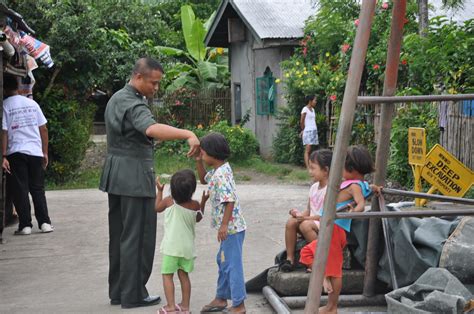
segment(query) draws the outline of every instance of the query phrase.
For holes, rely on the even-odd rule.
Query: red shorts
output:
[[[333,277],[342,278],[343,250],[346,245],[346,231],[337,225],[334,225],[332,236],[330,244],[329,253],[326,265],[325,274],[326,277]],[[299,262],[304,265],[308,267],[312,267],[317,246],[318,240],[314,240],[302,248],[300,254],[300,258]]]

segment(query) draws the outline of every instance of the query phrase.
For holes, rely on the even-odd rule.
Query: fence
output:
[[[474,169],[474,141],[471,139],[474,139],[474,100],[465,100],[451,105],[449,102],[441,102],[439,106],[440,143],[445,148],[464,164],[471,169]]]
[[[209,125],[217,116],[228,121],[231,121],[231,93],[230,89],[220,89],[214,90],[210,90],[190,91],[176,92],[164,95],[162,102],[163,107],[169,110],[170,117],[162,117],[162,119],[174,119],[182,125],[196,125],[201,124],[205,126]]]

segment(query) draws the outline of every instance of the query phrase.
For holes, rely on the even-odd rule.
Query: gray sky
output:
[[[452,18],[453,20],[462,22],[463,21],[474,18],[474,0],[466,0],[465,3],[464,8],[453,12],[452,10],[442,10],[441,8],[442,4],[442,0],[428,0],[429,4],[435,7],[435,12],[430,12],[430,18],[436,15],[445,15],[449,18]]]

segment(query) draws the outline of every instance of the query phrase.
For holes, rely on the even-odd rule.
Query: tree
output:
[[[66,96],[81,98],[89,97],[91,88],[99,88],[110,92],[124,85],[131,68],[137,58],[144,55],[156,55],[156,51],[153,47],[157,45],[178,45],[181,39],[161,18],[162,13],[158,4],[143,4],[139,1],[102,0],[98,1],[87,0],[83,1],[51,0],[23,1],[11,0],[6,5],[22,14],[26,20],[37,32],[37,38],[51,46],[51,53],[56,65],[51,74],[46,69],[40,68],[34,72],[38,83],[35,91],[41,95],[48,87],[58,86],[67,90]]]
[[[221,88],[227,85],[229,81],[228,64],[228,59],[224,52],[223,48],[212,49],[205,47],[204,40],[207,32],[214,18],[215,13],[203,24],[199,18],[196,18],[193,10],[191,6],[185,5],[181,7],[181,16],[182,32],[185,42],[186,50],[171,47],[159,46],[155,47],[158,53],[177,58],[184,58],[185,62],[179,61],[175,64],[166,72],[171,81],[167,87],[167,91],[174,91],[185,86],[192,89],[198,89]]]
[[[429,9],[428,0],[417,0],[418,7],[419,23],[419,35],[426,36],[427,31],[429,23]],[[448,9],[452,9],[457,10],[463,8],[465,1],[463,0],[442,0],[443,8]]]

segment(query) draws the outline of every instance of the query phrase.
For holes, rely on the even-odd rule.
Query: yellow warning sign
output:
[[[441,145],[436,144],[431,150],[426,157],[426,161],[422,170],[421,175],[425,180],[437,188],[441,193],[445,195],[462,197],[469,189],[473,182],[473,172],[442,147]]]
[[[410,127],[408,133],[408,149],[409,153],[408,160],[410,165],[418,165],[423,166],[425,162],[426,150],[426,136],[424,128],[420,128]]]

